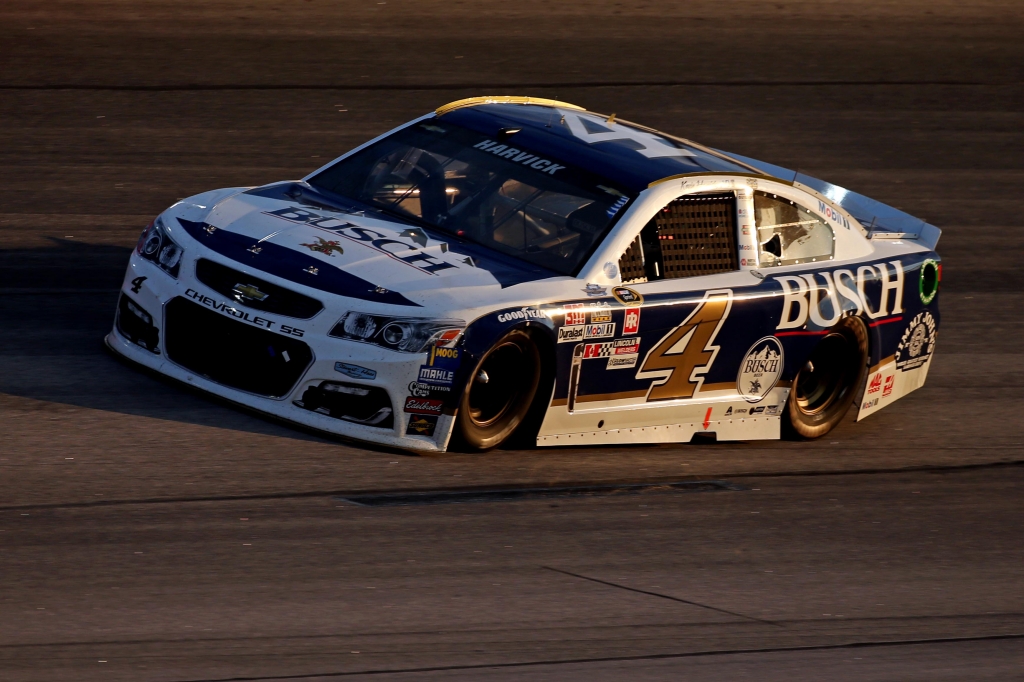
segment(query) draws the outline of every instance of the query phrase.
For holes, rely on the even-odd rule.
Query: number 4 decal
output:
[[[708,291],[705,296],[685,320],[661,339],[657,345],[648,352],[640,369],[636,375],[637,379],[655,378],[647,397],[647,401],[691,398],[698,392],[719,351],[719,346],[713,344],[731,309],[732,290]]]

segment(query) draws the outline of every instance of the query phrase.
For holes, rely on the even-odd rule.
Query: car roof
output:
[[[554,100],[520,97],[481,97],[457,101],[439,108],[434,114],[440,119],[452,122],[512,147],[519,145],[530,151],[539,152],[605,177],[634,192],[642,191],[655,182],[671,176],[693,173],[722,172],[764,175],[763,171],[719,151],[611,116],[589,112],[578,106]],[[507,133],[517,129],[512,136]]]

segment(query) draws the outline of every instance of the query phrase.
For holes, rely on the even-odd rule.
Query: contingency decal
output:
[[[756,403],[762,400],[778,382],[784,366],[784,358],[782,344],[774,337],[765,337],[753,344],[743,358],[737,377],[737,390],[744,399],[752,403]]]
[[[454,381],[455,373],[461,362],[461,350],[454,348],[447,348],[435,346],[431,346],[427,363],[419,368],[418,383],[450,389]]]
[[[733,294],[731,290],[708,291],[699,304],[681,324],[667,334],[647,353],[640,369],[636,375],[637,379],[654,378],[647,396],[648,401],[692,398],[699,390],[719,351],[719,347],[713,343],[728,316],[732,306]]]

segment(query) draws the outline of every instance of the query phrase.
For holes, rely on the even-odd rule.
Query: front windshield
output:
[[[563,274],[572,274],[587,259],[631,197],[612,182],[521,144],[527,134],[506,129],[503,139],[490,139],[485,135],[445,122],[430,119],[404,129],[344,159],[311,178],[309,184],[332,193],[367,204],[385,212],[430,227]]]

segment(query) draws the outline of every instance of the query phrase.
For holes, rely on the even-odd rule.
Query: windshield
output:
[[[427,120],[404,129],[344,159],[311,178],[309,184],[332,193],[364,203],[397,216],[430,227],[563,274],[573,274],[588,257],[632,197],[614,183],[523,145],[528,134],[511,128],[494,138],[445,122]]]

